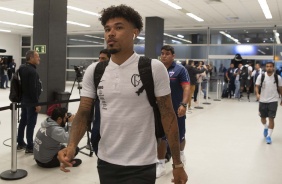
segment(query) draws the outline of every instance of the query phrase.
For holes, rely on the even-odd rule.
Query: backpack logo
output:
[[[136,87],[140,84],[141,78],[140,80],[140,75],[138,74],[134,74],[131,78],[131,82],[134,87]]]

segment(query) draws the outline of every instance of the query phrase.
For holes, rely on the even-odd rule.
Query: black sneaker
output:
[[[33,149],[30,149],[26,148],[25,153],[28,154],[33,154]]]
[[[18,143],[17,147],[17,151],[22,151],[20,150],[26,149],[26,144],[22,145],[19,145]]]
[[[73,167],[78,167],[82,162],[82,160],[80,159],[74,159],[71,161],[75,161],[75,164],[74,162]]]

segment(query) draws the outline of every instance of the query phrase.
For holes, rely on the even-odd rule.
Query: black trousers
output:
[[[52,160],[46,163],[39,162],[39,161],[35,159],[35,160],[38,165],[39,166],[45,168],[51,168],[58,167],[60,166],[60,162],[57,157],[58,154],[55,154]],[[79,150],[79,149],[77,146],[75,156],[78,154]],[[65,146],[62,146],[61,149],[65,148]]]
[[[123,166],[112,164],[111,164],[100,159],[98,159],[98,163],[97,165],[100,181],[101,184],[155,184],[156,176],[156,164],[149,165],[143,166]]]

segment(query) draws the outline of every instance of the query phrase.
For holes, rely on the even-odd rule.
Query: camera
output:
[[[76,73],[76,78],[78,82],[82,82],[83,74],[83,66],[79,66],[73,65],[74,69]]]
[[[68,112],[67,112],[67,117],[66,122],[68,122],[70,117],[72,116],[72,113]]]

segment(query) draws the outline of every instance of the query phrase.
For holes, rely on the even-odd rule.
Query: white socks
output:
[[[184,155],[184,151],[180,151],[180,155]]]
[[[274,129],[268,129],[268,133],[267,137],[271,137],[273,130]]]
[[[267,122],[264,124],[263,124],[266,130],[267,128],[268,130],[268,126]]]

